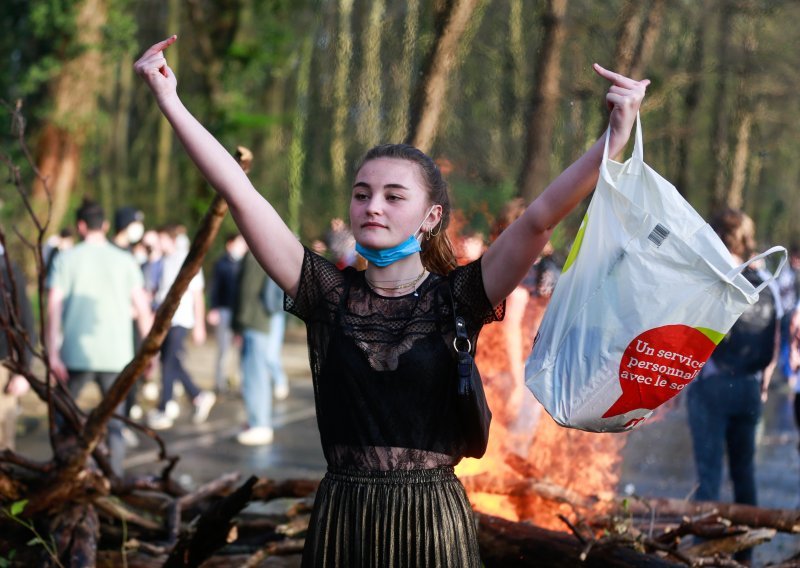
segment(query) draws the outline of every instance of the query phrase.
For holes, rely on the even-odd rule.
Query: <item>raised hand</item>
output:
[[[167,64],[164,51],[177,40],[178,36],[174,35],[151,46],[144,53],[134,64],[134,69],[137,74],[144,79],[156,97],[160,101],[170,96],[176,92],[177,80],[174,74]]]
[[[650,80],[646,79],[638,81],[606,69],[595,63],[593,68],[597,74],[609,81],[611,85],[606,96],[606,104],[610,111],[609,124],[611,131],[611,147],[617,147],[623,145],[627,141],[632,126],[645,95],[646,88],[650,84]],[[615,144],[615,138],[619,139],[620,144]]]

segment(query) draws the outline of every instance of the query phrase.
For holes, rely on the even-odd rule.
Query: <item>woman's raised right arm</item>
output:
[[[134,65],[135,71],[145,81],[152,91],[162,112],[169,121],[191,159],[211,185],[227,202],[232,215],[253,253],[272,279],[276,281],[291,298],[296,296],[304,252],[301,244],[275,210],[254,187],[245,173],[230,154],[194,117],[186,108],[177,95],[177,79],[167,63],[163,52],[178,39],[173,36],[150,47]]]

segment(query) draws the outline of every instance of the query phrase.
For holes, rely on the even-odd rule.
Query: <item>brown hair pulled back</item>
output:
[[[711,226],[721,239],[730,252],[744,260],[750,259],[753,255],[756,247],[755,236],[755,226],[753,221],[747,214],[740,210],[731,208],[724,208],[715,214],[710,223]]]
[[[373,147],[366,153],[356,168],[356,173],[368,162],[375,159],[384,158],[401,159],[417,165],[423,181],[427,189],[430,203],[441,205],[442,209],[442,215],[438,228],[438,232],[434,234],[426,234],[421,243],[421,260],[425,268],[431,272],[446,275],[457,266],[456,258],[452,244],[447,236],[446,232],[450,219],[451,208],[447,184],[435,162],[427,155],[415,147],[405,144],[384,144]]]

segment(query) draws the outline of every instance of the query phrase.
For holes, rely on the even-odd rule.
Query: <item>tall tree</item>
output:
[[[619,21],[620,25],[617,34],[617,40],[613,60],[616,71],[624,75],[629,74],[634,61],[637,46],[639,41],[642,23],[641,4],[638,0],[626,0]]]
[[[639,44],[631,63],[629,73],[631,77],[638,79],[642,78],[653,56],[656,45],[663,26],[663,19],[665,4],[665,0],[653,0],[649,8]]]
[[[413,99],[411,114],[411,128],[407,139],[409,143],[424,151],[428,151],[434,142],[445,102],[448,80],[453,69],[459,62],[457,56],[459,49],[459,42],[470,24],[470,19],[482,0],[450,0],[437,15],[436,33],[432,48],[423,69],[422,76]]]
[[[161,116],[158,123],[158,152],[156,156],[155,181],[155,216],[157,221],[164,222],[170,209],[169,196],[173,193],[171,185],[171,178],[173,143],[174,137],[171,126],[165,117]],[[168,34],[180,34],[180,18],[181,4],[180,0],[169,0],[167,6],[168,13],[167,22]],[[180,49],[176,48],[169,52],[169,64],[176,76],[180,77]]]
[[[566,34],[564,23],[568,0],[548,0],[546,9],[542,19],[544,33],[537,63],[528,122],[526,149],[518,187],[519,195],[529,201],[539,194],[549,181],[549,170],[553,131],[559,94],[561,54]]]
[[[381,42],[385,7],[384,0],[373,0],[367,16],[367,21],[363,35],[363,66],[359,82],[357,136],[360,142],[369,147],[378,143],[381,138],[381,123],[380,119],[382,103],[381,67]]]
[[[675,183],[677,189],[683,196],[688,196],[693,185],[691,156],[695,146],[696,128],[704,77],[702,72],[705,55],[705,51],[707,27],[705,17],[708,12],[709,0],[703,0],[699,5],[699,13],[695,20],[695,24],[691,37],[689,53],[686,62],[689,79],[688,85],[683,96],[683,112],[681,120],[682,130],[678,138],[677,151],[677,175]]]
[[[50,82],[48,89],[52,104],[52,110],[41,130],[36,151],[36,165],[43,178],[37,179],[33,185],[33,206],[39,214],[45,211],[50,200],[52,204],[50,211],[51,230],[57,229],[64,218],[72,192],[75,188],[79,179],[82,154],[90,126],[96,118],[99,92],[103,84],[104,62],[101,50],[104,26],[107,19],[106,4],[105,0],[84,0],[74,6],[74,35],[68,40],[69,46],[62,50],[63,58],[59,71]]]
[[[332,136],[330,150],[332,186],[336,196],[334,203],[335,215],[340,216],[345,213],[346,195],[346,153],[347,145],[345,134],[348,112],[348,79],[350,75],[350,65],[352,58],[352,36],[350,20],[352,15],[353,0],[338,0],[338,27],[336,49],[336,66],[334,74]]]
[[[297,235],[300,231],[300,214],[303,198],[302,190],[306,158],[305,145],[305,136],[308,119],[308,104],[311,62],[313,51],[313,36],[309,35],[302,44],[297,74],[296,95],[296,104],[292,129],[292,137],[289,150],[289,180],[288,225]]]
[[[405,4],[406,9],[403,38],[402,56],[392,67],[394,102],[392,109],[391,118],[389,140],[394,141],[405,140],[408,130],[409,96],[411,89],[412,73],[418,35],[419,21],[419,0],[408,0]]]
[[[742,208],[744,204],[744,192],[747,170],[750,160],[750,153],[751,131],[754,119],[754,110],[756,103],[748,86],[754,73],[751,65],[758,42],[753,18],[745,18],[742,23],[744,38],[742,45],[743,54],[738,59],[736,82],[736,98],[735,119],[737,123],[736,141],[731,166],[731,177],[725,201],[728,206],[735,208]]]
[[[709,186],[712,190],[710,197],[710,210],[714,211],[726,202],[726,196],[729,162],[729,123],[730,109],[727,103],[730,79],[729,65],[731,56],[730,51],[733,47],[731,39],[731,25],[734,19],[734,6],[729,2],[721,2],[717,31],[718,35],[717,46],[716,92],[713,98],[715,105],[712,116],[711,149],[713,166],[709,172],[712,180]]]

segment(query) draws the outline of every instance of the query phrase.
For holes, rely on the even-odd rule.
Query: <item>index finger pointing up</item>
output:
[[[173,35],[153,45],[149,48],[146,51],[143,55],[144,56],[152,55],[163,51],[177,40],[177,35]]]
[[[596,73],[616,85],[627,88],[633,88],[641,86],[646,86],[651,82],[647,79],[640,81],[635,80],[615,72],[606,69],[594,62],[593,67]]]

